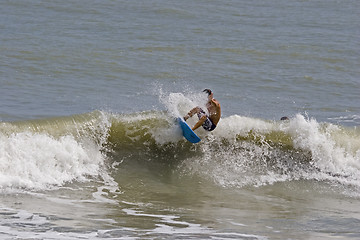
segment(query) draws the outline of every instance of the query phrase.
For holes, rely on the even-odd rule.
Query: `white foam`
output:
[[[207,134],[200,145],[203,156],[184,161],[182,167],[186,168],[191,172],[209,178],[219,185],[227,187],[242,187],[247,185],[258,186],[302,179],[312,179],[330,181],[353,186],[360,188],[360,149],[359,136],[356,131],[346,130],[336,125],[320,123],[313,119],[307,119],[299,114],[289,121],[281,122],[268,121],[235,115],[221,119],[218,127],[212,132]],[[271,137],[279,135],[284,137],[286,147],[283,151],[281,146],[273,145]],[[245,140],[238,139],[239,135]]]
[[[353,175],[360,179],[360,148],[359,140],[354,138],[352,142],[350,137],[345,146],[342,138],[347,135],[337,126],[330,124],[322,125],[314,119],[306,120],[303,115],[298,114],[291,122],[287,131],[291,134],[293,140],[294,146],[298,148],[311,151],[312,159],[312,163],[323,170],[336,174],[349,175]],[[340,133],[340,137],[333,137]]]
[[[99,168],[103,163],[104,159],[97,145],[89,141],[83,143],[75,140],[73,136],[68,135],[57,138],[42,133],[23,132],[19,133],[14,133],[8,136],[0,135],[0,189],[13,188],[25,188],[41,190],[65,184],[64,183],[76,180],[81,181],[86,181],[88,175],[95,176],[99,173]]]
[[[274,123],[265,121],[264,120],[247,117],[237,115],[233,115],[228,117],[221,119],[217,127],[214,131],[214,134],[218,137],[229,139],[233,139],[238,135],[247,135],[251,131],[256,131],[260,132],[265,133],[269,132],[275,128]]]

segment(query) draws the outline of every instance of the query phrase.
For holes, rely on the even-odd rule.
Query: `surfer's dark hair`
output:
[[[209,95],[213,94],[211,93],[213,92],[209,89],[204,89],[203,92],[205,92]]]

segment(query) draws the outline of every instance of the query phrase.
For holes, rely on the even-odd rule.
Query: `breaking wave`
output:
[[[224,187],[260,186],[279,182],[301,180],[329,181],[352,188],[360,195],[360,133],[358,129],[345,127],[328,123],[321,123],[300,114],[286,121],[271,121],[235,115],[222,118],[218,126],[213,132],[209,133],[199,128],[197,132],[202,140],[199,144],[191,144],[183,138],[173,113],[166,111],[153,111],[128,114],[116,114],[97,111],[90,113],[66,117],[18,122],[0,122],[0,189],[30,189],[41,190],[61,186],[69,182],[78,181],[82,182],[105,177],[114,170],[113,166],[126,168],[126,163],[135,161],[140,164],[162,164],[183,176],[197,176]],[[177,114],[182,114],[188,106],[183,106]],[[194,124],[196,119],[189,119],[189,125]]]

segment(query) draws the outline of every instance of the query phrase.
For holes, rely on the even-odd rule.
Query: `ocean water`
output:
[[[172,1],[155,0],[139,1],[89,0],[85,1],[4,0],[0,4],[0,239],[356,239],[360,238],[360,71],[360,2],[355,0],[306,1],[302,0],[246,1]],[[192,145],[184,139],[175,118],[186,114],[192,107],[205,105],[206,97],[201,91],[210,87],[222,107],[222,117],[216,129],[210,133],[200,129],[196,131],[203,141]],[[192,126],[197,121],[194,117],[187,122]],[[285,115],[289,120],[279,121]]]

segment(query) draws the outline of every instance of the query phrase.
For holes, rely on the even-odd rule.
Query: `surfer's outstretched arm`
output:
[[[193,108],[191,111],[190,109],[189,113],[185,116],[184,117],[185,122],[187,119],[191,117],[196,113],[200,112],[201,109],[198,107]]]

